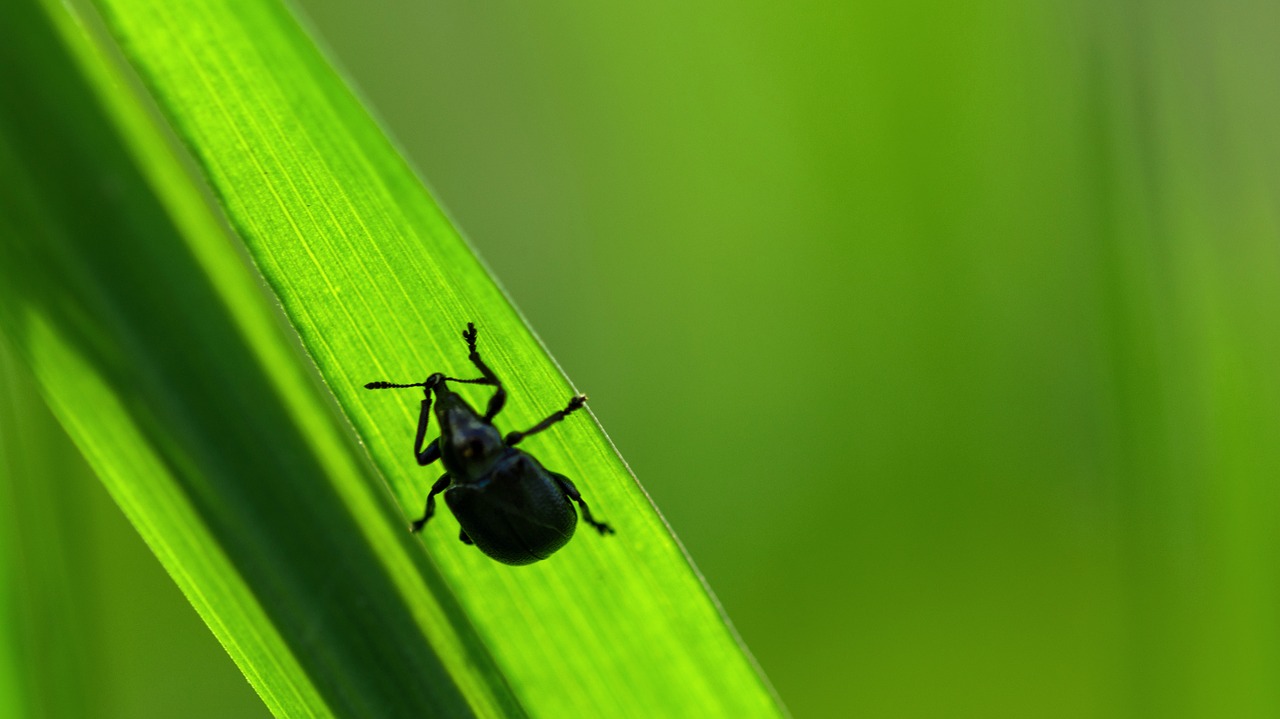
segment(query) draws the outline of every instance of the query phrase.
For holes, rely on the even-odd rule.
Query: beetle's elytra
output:
[[[595,520],[573,481],[542,466],[534,457],[515,447],[525,438],[549,428],[583,406],[587,398],[583,395],[574,396],[566,406],[524,432],[511,432],[502,438],[492,421],[505,405],[506,393],[500,380],[481,359],[476,348],[477,331],[471,322],[463,333],[471,361],[483,376],[477,379],[456,379],[435,372],[423,383],[405,384],[374,382],[364,385],[368,389],[424,387],[413,453],[419,465],[426,466],[440,459],[446,471],[429,491],[423,516],[411,524],[411,531],[418,533],[434,513],[436,495],[441,493],[461,527],[460,541],[472,544],[494,560],[511,565],[524,565],[546,559],[572,539],[578,519],[572,501],[580,505],[583,520],[603,535],[615,532],[609,525]],[[447,381],[496,387],[482,416],[447,386]],[[440,429],[440,436],[423,446],[433,406]]]

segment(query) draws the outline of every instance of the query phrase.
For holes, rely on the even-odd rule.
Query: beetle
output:
[[[463,333],[471,361],[483,376],[476,379],[457,379],[433,372],[423,383],[401,384],[379,381],[365,384],[367,390],[424,387],[414,447],[415,460],[422,467],[441,460],[446,472],[431,487],[422,517],[411,524],[411,532],[420,532],[435,512],[435,497],[441,493],[461,527],[460,540],[498,561],[510,565],[525,565],[546,559],[572,539],[578,519],[572,503],[577,502],[585,522],[603,535],[615,533],[610,525],[595,520],[580,492],[569,478],[546,469],[537,459],[515,446],[526,438],[550,428],[583,406],[588,397],[576,394],[565,407],[526,431],[501,436],[492,422],[507,402],[505,387],[476,351],[477,331],[472,322]],[[493,386],[495,390],[482,416],[448,386],[448,382]],[[440,428],[440,436],[423,447],[433,409]]]

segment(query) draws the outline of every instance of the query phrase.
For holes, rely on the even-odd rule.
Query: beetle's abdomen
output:
[[[444,498],[465,533],[481,551],[495,560],[511,565],[525,565],[545,559],[562,547],[572,538],[577,524],[577,512],[556,481],[534,460],[521,452],[498,464],[492,473],[479,482],[456,485],[445,492]]]

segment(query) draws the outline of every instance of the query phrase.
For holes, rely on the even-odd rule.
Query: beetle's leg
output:
[[[465,532],[464,530],[460,530],[459,538],[461,542],[467,545],[474,545],[474,542],[470,538]]]
[[[495,387],[496,391],[488,403],[484,419],[490,423],[503,408],[506,400],[506,390],[496,375],[483,361],[480,357],[476,345],[477,331],[473,323],[468,323],[467,328],[463,333],[463,337],[467,343],[469,352],[469,359],[483,375],[484,383]]]
[[[420,466],[426,466],[434,462],[440,458],[441,455],[438,438],[431,441],[425,450],[415,450],[416,459]]]
[[[427,389],[425,397],[422,401],[414,448],[415,458],[420,466],[427,466],[440,458],[441,454],[438,439],[434,440],[424,449],[423,445],[431,414],[431,402],[430,389]]]
[[[584,521],[595,529],[602,535],[615,533],[614,529],[605,523],[596,521],[592,515],[587,504],[574,484],[570,479],[557,473],[549,473],[556,479],[566,496],[577,503],[581,509]]]
[[[435,496],[446,489],[449,485],[451,480],[450,475],[446,474],[440,477],[431,488],[426,502],[423,516],[419,519],[413,522],[411,526],[411,532],[418,533],[429,519],[433,516],[435,509]]]
[[[523,432],[512,432],[505,436],[505,441],[508,446],[514,446],[526,437],[543,431],[563,420],[569,415],[583,406],[587,400],[586,395],[576,395],[564,409],[554,413],[532,428]]]

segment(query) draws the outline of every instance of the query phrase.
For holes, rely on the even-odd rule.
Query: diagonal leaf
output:
[[[512,392],[502,429],[525,428],[564,403],[572,389],[417,179],[283,7],[273,3],[101,1],[109,30],[196,161],[382,476],[373,474],[274,318],[264,297],[126,79],[114,70],[109,51],[60,5],[12,5],[0,17],[0,53],[18,81],[0,87],[0,177],[5,205],[0,225],[0,323],[30,363],[54,409],[120,504],[277,716],[501,715],[772,716],[779,706],[676,542],[597,425],[581,415],[526,443],[549,467],[573,477],[598,513],[620,530],[615,537],[580,536],[551,560],[522,569],[498,565],[458,542],[452,517],[438,516],[420,542],[404,532],[407,516],[416,516],[431,480],[410,456],[416,399],[358,389],[370,379],[416,381],[433,369],[458,374],[468,370],[458,331],[469,320],[481,325],[481,349]]]

